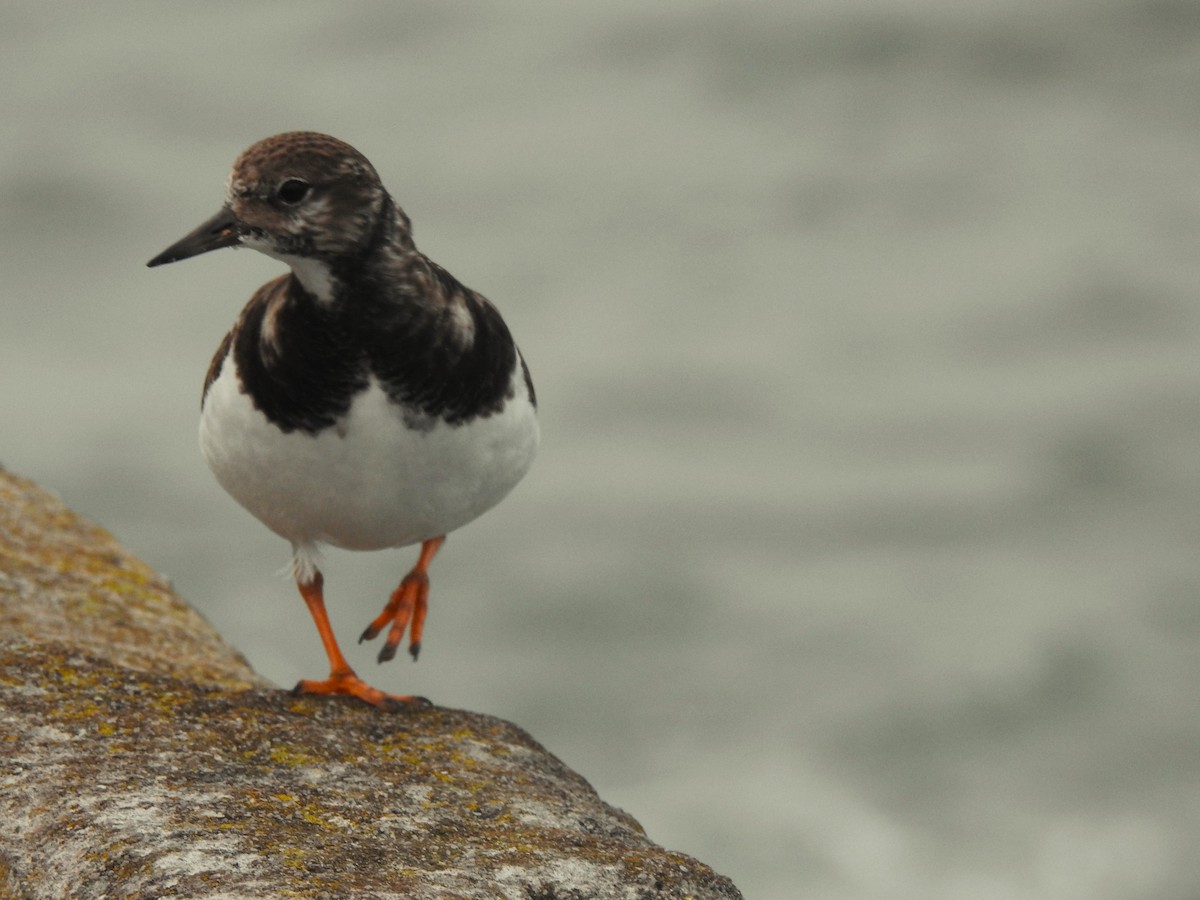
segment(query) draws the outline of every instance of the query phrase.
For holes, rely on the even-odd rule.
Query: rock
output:
[[[741,898],[733,883],[688,856],[655,846],[632,817],[602,802],[588,784],[516,726],[486,715],[437,707],[392,715],[343,699],[295,697],[268,684],[149,568],[46,492],[0,468],[0,898],[205,897],[511,898],[515,900]]]

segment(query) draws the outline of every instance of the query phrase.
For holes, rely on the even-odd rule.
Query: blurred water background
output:
[[[195,435],[201,379],[214,348],[253,289],[281,269],[264,256],[226,251],[153,272],[143,262],[218,208],[229,163],[253,140],[295,127],[329,131],[363,150],[415,223],[418,246],[500,306],[530,361],[541,400],[544,450],[528,480],[499,508],[452,538],[437,563],[422,661],[381,666],[354,638],[410,564],[413,553],[328,554],[327,583],[334,623],[356,665],[379,686],[505,717],[525,727],[668,847],[692,853],[734,879],[749,898],[1196,898],[1200,888],[1200,4],[1186,0],[821,0],[817,2],[351,3],[6,3],[0,12],[0,463],[52,488],[164,573],[264,673],[282,685],[323,673],[326,660],[293,585],[277,575],[288,549],[223,494],[200,461]]]

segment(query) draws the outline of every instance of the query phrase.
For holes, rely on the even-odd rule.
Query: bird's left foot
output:
[[[390,622],[388,636],[377,657],[380,663],[393,659],[405,632],[411,624],[409,653],[416,659],[420,648],[420,638],[428,606],[429,580],[425,573],[414,570],[407,575],[391,596],[380,615],[370,623],[359,638],[359,643],[375,638]]]
[[[444,542],[446,537],[442,536],[424,541],[417,563],[391,595],[383,610],[367,627],[359,638],[359,643],[373,639],[390,623],[387,639],[377,655],[378,662],[383,663],[393,658],[406,630],[410,633],[409,652],[415,661],[419,654],[424,623],[428,607],[429,587],[428,567],[433,557]]]

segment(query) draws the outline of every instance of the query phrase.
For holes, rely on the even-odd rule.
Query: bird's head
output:
[[[228,180],[226,201],[218,213],[148,262],[149,267],[187,259],[221,247],[246,246],[287,262],[302,280],[319,268],[327,278],[331,261],[359,254],[369,247],[383,224],[388,197],[372,164],[352,146],[327,135],[314,132],[288,132],[264,139],[248,148],[235,162]]]

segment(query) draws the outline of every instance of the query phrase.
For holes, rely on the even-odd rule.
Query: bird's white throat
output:
[[[328,304],[333,301],[336,289],[336,281],[325,262],[307,257],[279,255],[275,257],[290,265],[293,274],[307,293],[316,298],[319,303]]]
[[[326,263],[322,260],[309,257],[280,253],[271,248],[267,242],[259,242],[247,240],[243,245],[287,264],[295,277],[306,292],[311,295],[321,304],[330,304],[335,297],[337,282]]]

